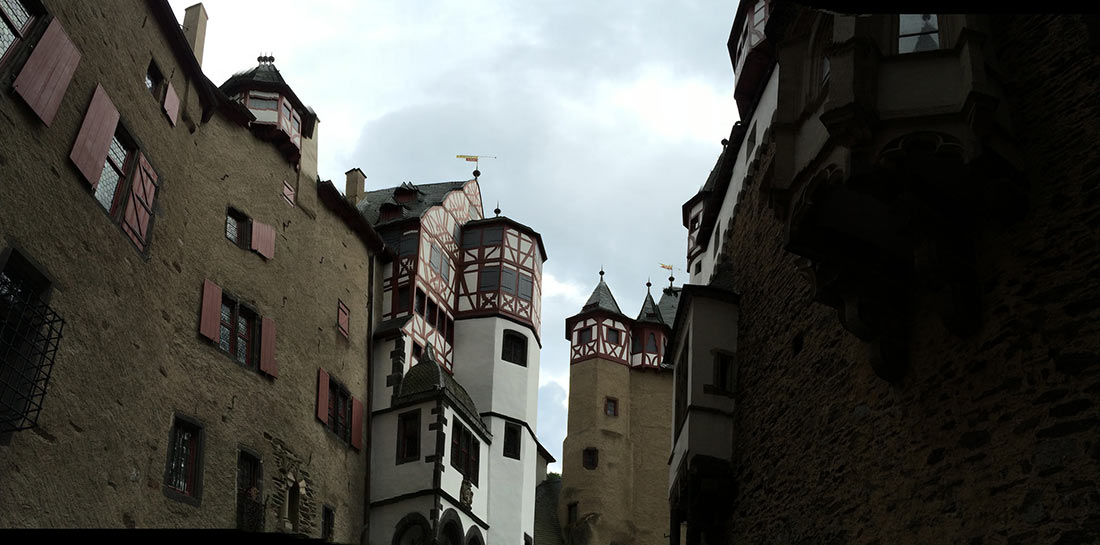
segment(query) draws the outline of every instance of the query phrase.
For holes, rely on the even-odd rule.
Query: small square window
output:
[[[621,341],[621,336],[619,330],[612,328],[608,328],[608,342],[613,345],[619,345]]]
[[[251,219],[243,213],[233,208],[227,209],[225,233],[227,239],[242,249],[250,249],[251,245]]]
[[[578,333],[578,344],[586,344],[592,340],[592,326],[582,329]]]
[[[618,417],[618,408],[617,399],[609,397],[605,399],[605,415],[614,417]]]

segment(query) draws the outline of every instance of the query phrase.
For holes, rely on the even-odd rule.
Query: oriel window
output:
[[[936,14],[900,14],[899,19],[899,44],[898,53],[910,53],[940,49],[938,19]]]

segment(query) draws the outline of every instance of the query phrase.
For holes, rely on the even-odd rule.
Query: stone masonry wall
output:
[[[976,240],[978,277],[982,288],[982,326],[974,336],[960,340],[947,332],[928,306],[918,301],[912,334],[910,370],[898,386],[875,377],[864,344],[842,329],[833,310],[811,301],[810,285],[796,273],[795,257],[782,249],[783,227],[762,201],[757,187],[745,187],[727,231],[724,258],[732,262],[741,303],[737,428],[734,456],[737,489],[730,497],[727,542],[742,544],[1080,544],[1100,542],[1100,309],[1100,179],[1097,57],[1080,17],[1025,17],[998,16],[991,18],[1000,77],[1010,97],[1018,148],[1026,152],[1030,210],[1023,221],[1013,225],[983,225]]]

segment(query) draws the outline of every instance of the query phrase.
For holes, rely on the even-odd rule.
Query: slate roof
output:
[[[647,293],[640,311],[636,319],[637,322],[647,323],[666,324],[658,307],[651,294],[647,288]]]
[[[252,68],[244,70],[234,74],[219,87],[229,95],[232,91],[252,83],[260,83],[272,85],[279,85],[286,86],[287,84],[273,63],[261,63]]]
[[[623,314],[616,302],[608,286],[603,280],[603,274],[601,271],[601,277],[598,284],[585,304],[582,308],[581,313],[599,309],[606,310],[621,315]]]
[[[372,225],[379,226],[399,221],[406,218],[419,217],[433,206],[442,204],[446,196],[452,191],[461,189],[469,180],[414,185],[406,182],[400,186],[366,192],[365,198],[355,205],[359,211]],[[387,203],[403,207],[401,218],[385,222],[385,224],[378,223],[382,206]],[[416,192],[416,198],[409,202],[399,203],[394,199],[394,194],[399,188]]]
[[[661,299],[657,305],[664,323],[671,327],[674,322],[680,299],[681,288],[667,287],[662,290]]]
[[[396,396],[393,404],[398,405],[443,394],[453,402],[456,410],[462,413],[471,425],[478,426],[487,437],[491,435],[481,419],[475,403],[464,388],[444,369],[436,361],[431,343],[424,350],[419,362],[406,373],[401,382],[400,391]]]
[[[536,490],[534,522],[534,542],[540,545],[564,545],[564,540],[561,532],[561,528],[557,514],[557,508],[562,485],[560,477],[555,478],[551,476],[537,486]]]

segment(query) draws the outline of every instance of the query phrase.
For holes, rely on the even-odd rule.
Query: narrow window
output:
[[[533,278],[530,276],[520,272],[519,277],[519,297],[524,300],[531,301],[533,296]]]
[[[95,198],[108,213],[113,213],[116,209],[118,202],[118,196],[122,193],[118,190],[125,180],[129,164],[128,160],[132,152],[132,147],[123,143],[128,138],[120,128],[111,141],[106,159],[97,185],[95,189]]]
[[[657,347],[656,338],[654,333],[649,333],[647,339],[646,348],[646,352],[656,354],[657,352]]]
[[[417,288],[416,291],[416,296],[414,309],[417,314],[424,316],[425,309],[426,295],[421,289]]]
[[[455,328],[454,322],[452,318],[448,317],[447,320],[446,336],[446,340],[453,345],[454,341],[454,326]]]
[[[283,196],[286,201],[289,205],[293,206],[295,205],[296,193],[294,189],[287,180],[283,180]]]
[[[586,344],[592,340],[592,326],[580,330],[578,333],[578,344]]]
[[[502,351],[502,359],[523,366],[527,365],[526,351],[527,347],[527,340],[525,336],[515,331],[509,330],[505,330],[503,334]]]
[[[397,289],[396,294],[395,308],[396,312],[405,312],[410,310],[411,303],[410,288],[407,286],[401,286]]]
[[[608,342],[611,344],[616,346],[620,344],[621,340],[620,331],[613,328],[608,328]]]
[[[733,356],[727,353],[719,352],[715,354],[714,371],[714,384],[720,390],[727,393],[733,393],[734,389],[734,377]]]
[[[592,470],[596,469],[598,465],[598,449],[596,448],[590,447],[583,450],[583,456],[582,461],[584,469]]]
[[[516,283],[516,271],[506,267],[503,267],[501,271],[501,290],[506,293],[513,294],[515,293]]]
[[[418,343],[414,341],[412,351],[414,362],[419,362],[423,351],[422,346]]]
[[[429,325],[434,327],[437,319],[438,310],[438,306],[435,301],[429,299],[427,306],[427,312],[425,318],[426,321]]]
[[[450,276],[450,267],[449,262],[445,257],[441,263],[441,275],[444,280],[445,281],[449,282]]]
[[[570,524],[576,523],[578,519],[578,502],[573,502],[568,504],[567,509],[567,523]]]
[[[696,274],[700,274],[701,272],[701,264],[702,260],[700,258],[695,264],[694,273]]]
[[[524,545],[534,545],[533,539],[530,535],[525,533],[524,536]]]
[[[446,337],[447,333],[447,327],[448,317],[446,312],[443,307],[440,307],[437,318],[435,326],[440,333],[442,335]]]
[[[419,459],[420,439],[420,409],[416,409],[399,415],[398,420],[398,430],[397,445],[396,464],[401,464]]]
[[[605,400],[605,415],[614,417],[618,417],[618,411],[617,398],[607,397]]]
[[[500,267],[496,266],[482,268],[479,275],[479,291],[497,291],[499,287],[500,277]]]
[[[238,454],[237,473],[237,529],[254,532],[263,530],[263,510],[261,484],[261,463],[258,457],[241,449]]]
[[[430,255],[430,260],[429,265],[433,271],[440,272],[441,268],[442,254],[440,249],[434,242],[431,246]]]
[[[509,422],[505,424],[505,432],[503,450],[503,455],[508,458],[521,459],[521,427],[517,424]]]
[[[226,238],[242,249],[250,249],[251,239],[251,221],[249,217],[240,211],[233,208],[227,208],[226,225],[225,230]]]
[[[323,506],[322,521],[322,540],[328,542],[332,542],[334,538],[334,524],[335,514],[334,509],[326,505]]]
[[[174,421],[170,436],[167,467],[165,483],[169,491],[185,496],[194,498],[198,497],[201,484],[201,428],[195,424],[177,416]]]
[[[330,376],[329,380],[328,411],[327,427],[343,441],[350,444],[351,440],[351,396],[345,387]]]
[[[479,468],[479,453],[480,443],[473,435],[471,431],[464,426],[456,419],[452,429],[451,458],[451,465],[475,486],[478,484]]]
[[[691,218],[690,223],[689,231],[692,232],[696,231],[698,229],[700,221],[700,214],[697,213]]]
[[[163,83],[164,81],[160,71],[152,60],[147,70],[145,78],[145,84],[148,90],[157,101],[161,99]]]
[[[631,350],[631,354],[636,354],[642,352],[641,336],[638,332],[632,333]]]
[[[746,164],[751,163],[753,159],[753,152],[755,148],[757,140],[756,135],[756,123],[753,124],[749,131],[749,135],[747,139],[747,143],[745,160]]]
[[[716,224],[713,238],[711,243],[712,245],[712,257],[716,257],[719,249],[720,244],[721,224]]]
[[[935,50],[940,48],[939,39],[938,19],[936,14],[901,14],[899,18],[899,42],[898,53],[907,53]]]

